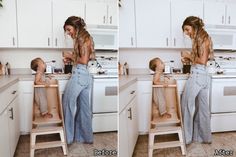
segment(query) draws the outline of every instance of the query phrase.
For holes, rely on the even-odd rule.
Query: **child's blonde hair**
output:
[[[38,65],[38,63],[41,59],[42,61],[42,59],[38,57],[38,58],[33,59],[31,62],[31,69],[35,71],[37,71]]]
[[[153,71],[155,71],[157,66],[156,62],[157,64],[157,62],[161,62],[161,59],[157,57],[155,59],[154,57],[151,61],[150,59],[149,66],[149,68]]]

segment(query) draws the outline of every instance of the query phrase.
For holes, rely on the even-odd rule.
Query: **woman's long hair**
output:
[[[188,16],[184,21],[182,27],[183,32],[184,30],[184,26],[186,26],[187,25],[192,27],[194,32],[194,36],[192,40],[192,53],[191,53],[193,61],[195,61],[196,57],[199,57],[203,55],[204,50],[206,46],[208,46],[207,48],[209,51],[209,59],[210,57],[212,60],[213,55],[213,50],[212,45],[213,47],[212,42],[210,36],[208,34],[204,29],[204,24],[202,20],[202,19],[199,18],[194,16]],[[210,43],[206,45],[206,42]]]
[[[74,40],[74,55],[75,63],[77,62],[78,58],[85,55],[87,52],[90,56],[93,52],[94,54],[94,44],[93,40],[91,36],[86,29],[85,30],[86,25],[84,21],[81,17],[74,16],[70,16],[65,22],[64,27],[63,27],[65,32],[66,31],[65,29],[66,25],[69,25],[75,28],[76,32]]]

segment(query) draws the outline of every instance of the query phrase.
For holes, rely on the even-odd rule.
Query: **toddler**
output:
[[[159,112],[159,113],[162,117],[171,118],[171,114],[168,113],[167,110],[165,97],[165,93],[164,88],[153,88],[153,100],[154,104],[156,104],[158,108]],[[163,73],[164,68],[164,64],[160,58],[153,58],[149,63],[149,68],[153,71],[155,72],[153,78],[153,84],[156,85],[162,85],[166,82],[164,82],[164,77],[161,77],[161,76]]]
[[[46,65],[44,61],[40,58],[36,58],[31,61],[31,69],[35,71],[36,71],[36,73],[34,83],[36,85],[48,85],[50,84],[46,82],[45,77],[45,73]],[[35,101],[37,105],[39,105],[41,115],[45,118],[52,118],[53,116],[52,114],[48,112],[48,108],[47,101],[46,91],[44,87],[38,87],[36,88],[35,89]]]

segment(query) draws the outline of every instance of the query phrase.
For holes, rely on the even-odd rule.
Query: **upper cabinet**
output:
[[[91,27],[100,25],[103,26],[117,26],[118,22],[118,5],[116,0],[104,1],[91,1],[91,0],[86,2],[86,24]]]
[[[136,38],[135,21],[135,5],[134,0],[125,0],[127,1],[122,1],[122,4],[119,9],[119,47],[123,48],[127,48],[136,47]]]
[[[3,7],[1,8],[0,9],[0,47],[17,47],[17,36],[16,11],[16,1],[14,0],[4,0],[2,3]]]
[[[31,1],[33,0],[18,0],[17,2],[17,6],[18,28],[18,46],[27,48],[31,47],[38,48],[45,48],[52,47],[52,26],[51,5],[51,1],[49,0]]]
[[[52,14],[53,20],[53,47],[58,48],[72,48],[73,46],[73,41],[70,36],[66,35],[64,32],[64,27],[63,29],[64,23],[69,16],[78,16],[84,18],[85,16],[85,2],[76,0],[69,0],[71,1],[65,0],[53,0],[52,10],[53,10]]]
[[[205,24],[210,25],[232,25],[236,26],[236,3],[231,0],[232,1],[226,0],[220,0],[222,1],[216,0],[206,0],[208,1],[204,1],[204,18]]]
[[[136,20],[137,42],[137,47],[142,48],[162,48],[169,47],[170,45],[170,1],[168,0],[159,1],[155,0],[149,0],[148,2],[145,0],[137,0],[135,1],[136,7]]]
[[[171,5],[171,41],[172,47],[177,48],[191,48],[191,41],[189,37],[184,35],[182,29],[182,24],[186,17],[191,16],[196,16],[201,18],[202,20],[203,18],[203,4],[202,0],[172,0]]]

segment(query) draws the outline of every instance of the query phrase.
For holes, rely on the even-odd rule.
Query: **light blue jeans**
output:
[[[62,103],[63,101],[63,108],[65,124],[66,135],[67,139],[67,143],[70,144],[74,141],[78,142],[89,143],[93,143],[92,118],[91,95],[91,91],[92,79],[87,69],[87,65],[79,64],[77,66],[73,67],[72,71],[72,75],[67,84],[64,93]]]
[[[196,64],[191,67],[191,73],[189,78],[186,83],[181,102],[183,118],[184,130],[186,144],[188,144],[192,142],[193,141],[200,142],[204,142],[208,143],[211,142],[211,135],[210,118],[209,97],[208,90],[209,88],[210,78],[207,72],[205,65]]]

